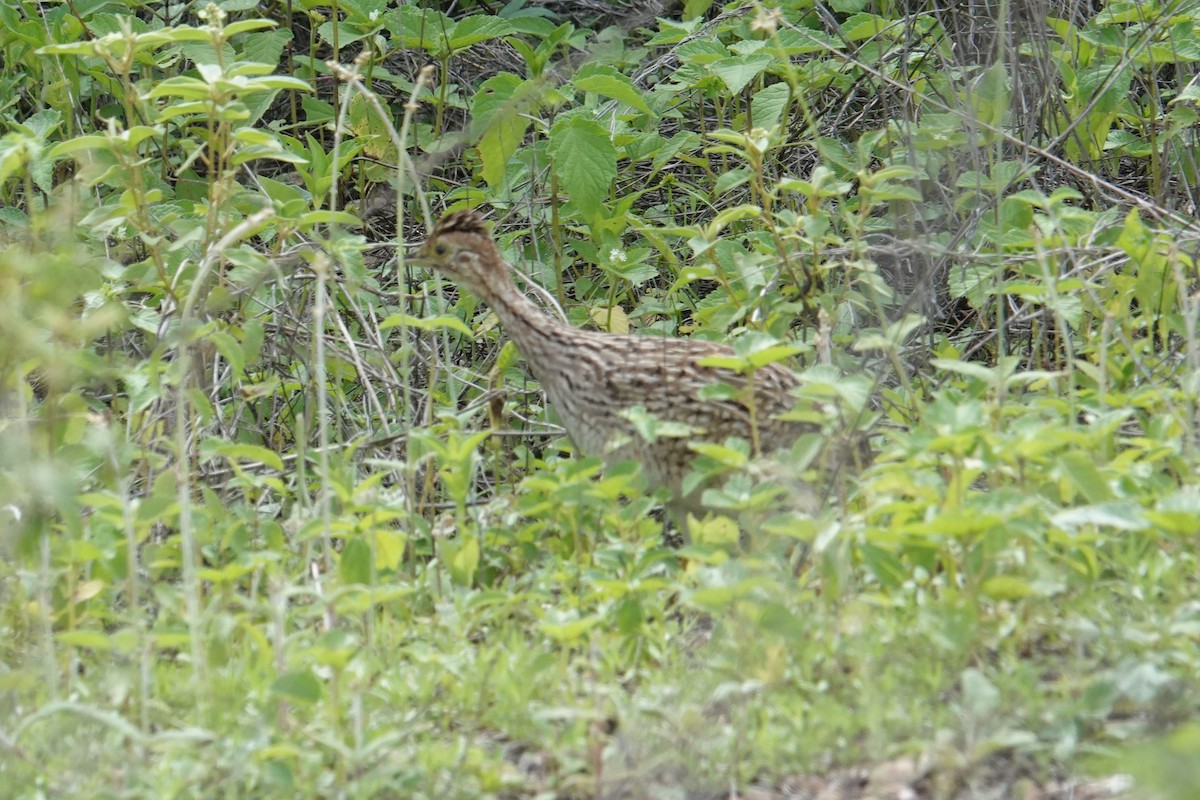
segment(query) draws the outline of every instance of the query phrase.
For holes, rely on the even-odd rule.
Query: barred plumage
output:
[[[633,458],[639,462],[650,485],[670,487],[679,511],[700,511],[699,488],[685,497],[681,485],[695,455],[688,441],[721,442],[736,435],[770,450],[790,444],[808,427],[776,417],[794,406],[790,391],[799,382],[793,372],[775,363],[756,370],[751,379],[733,370],[699,365],[706,357],[734,355],[727,345],[692,339],[614,334],[576,329],[549,315],[520,292],[477,211],[460,211],[443,216],[418,252],[416,261],[436,268],[489,305],[517,345],[572,441],[582,453],[600,455],[610,462]],[[651,443],[640,436],[624,413],[639,406],[659,420],[682,423],[693,430],[688,436],[661,436]],[[751,387],[754,414],[745,398],[720,400],[700,398],[701,389],[720,382],[741,391]]]

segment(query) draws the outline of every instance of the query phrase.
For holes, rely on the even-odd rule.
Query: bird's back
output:
[[[565,328],[565,340],[544,352],[525,352],[526,360],[547,393],[550,402],[574,443],[587,454],[601,455],[610,460],[632,458],[641,462],[650,482],[676,486],[686,472],[694,455],[687,445],[689,441],[722,442],[733,435],[760,444],[760,450],[772,450],[791,443],[804,431],[798,423],[776,419],[794,405],[790,390],[799,383],[795,375],[778,364],[757,369],[751,378],[732,370],[701,365],[703,358],[734,355],[729,346],[700,340],[631,335],[617,335]],[[657,421],[681,424],[682,428],[648,442],[629,420],[639,409]],[[733,390],[725,399],[705,395],[704,389],[721,383]]]

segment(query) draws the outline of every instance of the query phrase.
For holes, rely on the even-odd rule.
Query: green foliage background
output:
[[[1200,4],[1180,0],[958,4],[858,0],[666,5],[657,19],[620,5],[459,3],[449,15],[426,3],[348,0],[198,5],[79,0],[59,5],[0,0],[0,790],[7,797],[680,797],[751,788],[780,794],[801,775],[819,781],[848,767],[905,764],[921,797],[1069,796],[1088,773],[1131,773],[1133,796],[1194,797],[1200,688],[1197,225]],[[743,370],[782,360],[802,377],[796,413],[822,430],[772,462],[749,458],[745,442],[701,449],[697,472],[729,478],[708,500],[728,515],[698,521],[692,546],[672,551],[632,464],[607,470],[574,454],[488,309],[403,259],[443,209],[487,208],[502,250],[581,327],[729,340]]]

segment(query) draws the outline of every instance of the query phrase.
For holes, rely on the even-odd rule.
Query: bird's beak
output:
[[[405,263],[410,263],[419,266],[430,266],[428,258],[423,255],[423,244],[407,250],[404,257]]]

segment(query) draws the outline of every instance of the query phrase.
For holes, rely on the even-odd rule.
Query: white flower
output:
[[[609,253],[609,259],[611,263],[623,263],[627,261],[627,256],[624,251],[616,248],[612,248]]]

